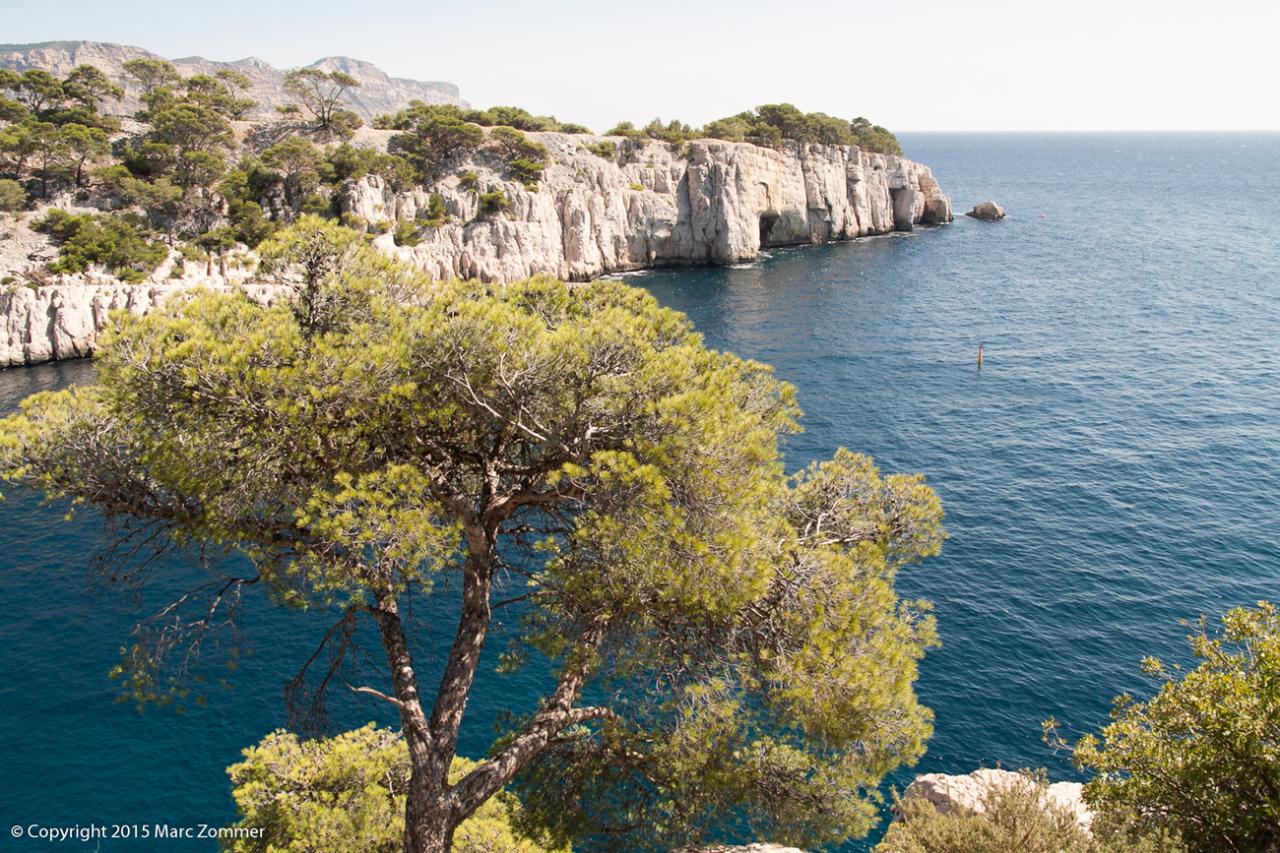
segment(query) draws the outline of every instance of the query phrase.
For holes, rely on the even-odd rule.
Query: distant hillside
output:
[[[379,114],[395,112],[416,99],[429,104],[452,104],[467,106],[455,84],[444,82],[427,82],[391,77],[371,63],[346,57],[325,57],[310,65],[325,70],[341,70],[361,81],[361,86],[348,94],[349,107],[367,121]],[[124,78],[123,63],[136,58],[158,56],[136,46],[89,41],[53,41],[33,44],[0,44],[0,67],[19,71],[38,67],[56,75],[64,75],[77,65],[91,64],[118,81]],[[260,114],[272,113],[276,105],[289,102],[283,91],[284,71],[253,57],[227,62],[218,62],[199,57],[187,57],[172,60],[183,74],[211,73],[227,67],[245,74],[253,83],[246,95],[258,101]],[[114,111],[130,115],[138,109],[137,92],[130,88],[125,99]]]

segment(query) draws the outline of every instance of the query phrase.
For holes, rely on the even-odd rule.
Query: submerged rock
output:
[[[996,221],[1004,218],[1006,214],[1004,209],[993,201],[986,201],[976,205],[972,210],[968,211],[965,215],[982,221]]]

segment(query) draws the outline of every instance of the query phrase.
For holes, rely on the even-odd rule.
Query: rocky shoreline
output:
[[[613,273],[665,266],[734,264],[755,260],[763,249],[841,241],[951,222],[951,205],[927,166],[893,155],[871,154],[849,146],[790,144],[782,150],[717,140],[696,140],[676,150],[666,143],[546,132],[528,134],[549,149],[551,161],[535,188],[504,178],[502,165],[479,152],[437,183],[397,193],[371,175],[340,188],[338,202],[345,213],[388,228],[373,244],[438,279],[469,278],[505,283],[544,272],[566,280],[584,281]],[[171,256],[146,282],[128,285],[103,274],[34,275],[57,251],[45,237],[30,230],[30,216],[0,220],[0,276],[11,280],[0,296],[0,368],[91,355],[109,310],[123,308],[142,314],[189,287],[244,288],[267,300],[280,284],[255,276],[250,266],[219,270]],[[396,220],[413,220],[428,208],[433,193],[443,202],[448,218],[412,246],[397,246],[389,228]],[[478,187],[503,192],[510,205],[500,216],[480,216]],[[391,132],[365,128],[353,143],[384,150]],[[603,141],[614,143],[619,155],[610,159],[591,152],[586,146]],[[33,287],[32,277],[48,282]]]

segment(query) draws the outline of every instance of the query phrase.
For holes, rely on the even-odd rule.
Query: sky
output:
[[[511,104],[603,131],[620,120],[678,119],[696,125],[764,103],[782,102],[843,117],[862,115],[895,131],[1098,130],[1280,130],[1280,2],[1084,0],[1071,2],[950,0],[802,3],[779,0],[611,2],[490,0],[341,2],[329,0],[226,0],[192,3],[127,0],[0,0],[1,39],[7,43],[83,39],[139,45],[169,58],[198,55],[221,61],[256,56],[282,68],[306,64],[329,54],[370,60],[394,76],[454,82],[474,107]]]

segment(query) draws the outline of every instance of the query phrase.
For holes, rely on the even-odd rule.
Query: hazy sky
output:
[[[254,55],[284,68],[338,53],[372,61],[394,76],[455,82],[473,105],[515,104],[602,130],[622,119],[678,118],[696,124],[762,103],[783,101],[845,117],[864,115],[895,130],[1105,130],[1280,129],[1280,2],[1243,2],[1238,0],[1141,2],[935,0],[820,3],[672,0],[652,2],[475,0],[454,2],[247,0],[163,4],[136,0],[1,0],[4,42],[87,39],[137,44],[169,57],[197,54],[222,61]]]

